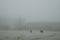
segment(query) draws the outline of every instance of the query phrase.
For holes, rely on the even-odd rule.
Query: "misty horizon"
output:
[[[48,22],[60,22],[60,1],[59,3],[60,0],[28,0],[30,1],[26,0],[17,0],[19,1],[15,0],[8,0],[10,1],[6,0],[0,0],[0,16],[7,17],[8,18],[15,19],[19,18],[19,16],[25,19],[26,22],[37,22],[35,21],[40,22],[42,22],[40,21],[45,22],[45,21]]]

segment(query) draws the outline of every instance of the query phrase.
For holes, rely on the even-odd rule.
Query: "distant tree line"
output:
[[[12,25],[8,25],[7,18],[4,17],[0,17],[0,30],[22,30],[24,26],[24,20],[20,18],[16,21],[16,23],[15,23],[14,27],[12,25],[13,25],[13,24]],[[12,27],[11,26],[12,26]]]

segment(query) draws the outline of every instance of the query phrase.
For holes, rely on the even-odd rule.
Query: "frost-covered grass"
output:
[[[34,30],[31,34],[29,31],[0,31],[0,40],[60,40],[60,32],[57,32],[45,31],[43,33],[39,33],[41,32],[35,30],[35,32]]]

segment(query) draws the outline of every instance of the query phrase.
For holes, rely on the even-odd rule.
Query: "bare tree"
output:
[[[24,26],[24,20],[20,17],[19,16],[16,26],[17,31],[18,30],[22,30]]]

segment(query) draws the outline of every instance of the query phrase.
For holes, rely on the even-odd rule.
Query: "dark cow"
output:
[[[43,30],[40,30],[41,33],[43,33]]]
[[[30,28],[30,33],[32,33],[32,30]]]

